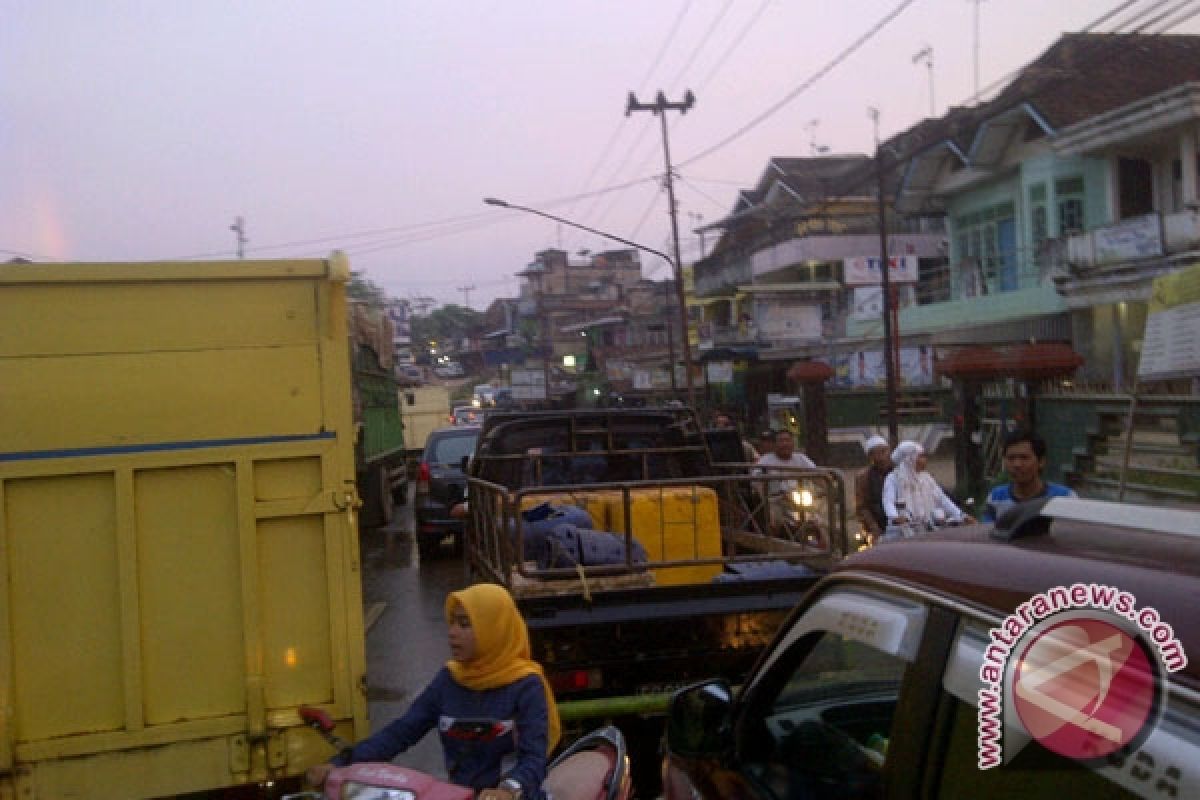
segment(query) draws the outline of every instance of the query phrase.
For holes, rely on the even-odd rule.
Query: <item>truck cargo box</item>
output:
[[[327,746],[301,724],[295,710],[301,704],[324,707],[349,737],[367,734],[364,653],[344,284],[350,275],[344,259],[210,263],[0,265],[0,508],[0,798],[146,798],[278,780],[328,756]]]

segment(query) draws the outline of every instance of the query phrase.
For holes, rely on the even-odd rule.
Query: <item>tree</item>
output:
[[[365,272],[357,271],[352,271],[350,280],[347,285],[347,297],[351,300],[364,302],[375,309],[382,309],[387,306],[388,297],[386,291],[367,277]]]
[[[412,336],[414,344],[418,343],[422,352],[430,342],[453,343],[456,349],[462,339],[481,333],[484,316],[481,312],[459,305],[449,304],[432,312],[425,316],[412,316]]]

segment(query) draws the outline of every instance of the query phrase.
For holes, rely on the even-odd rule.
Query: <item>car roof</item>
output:
[[[464,436],[472,434],[478,435],[481,427],[477,424],[471,425],[457,425],[448,427],[438,428],[430,432],[429,436],[442,438],[454,436]]]
[[[1174,678],[1200,690],[1200,565],[1200,512],[1195,512],[1188,529],[1172,533],[1136,527],[1095,522],[1090,514],[1081,519],[1048,516],[1042,531],[1009,540],[998,538],[991,524],[949,529],[875,547],[851,556],[836,567],[835,574],[857,573],[883,577],[1004,617],[1033,596],[1054,587],[1093,583],[1133,594],[1138,609],[1153,608],[1172,628],[1190,661]],[[1094,501],[1074,501],[1079,506],[1102,510],[1107,504]],[[1119,504],[1127,513],[1129,504]],[[1120,512],[1110,516],[1120,520]]]

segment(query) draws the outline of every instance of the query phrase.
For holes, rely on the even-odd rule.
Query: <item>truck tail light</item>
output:
[[[550,674],[549,681],[552,689],[557,693],[562,693],[581,691],[601,688],[602,684],[601,670],[596,669],[588,670],[573,670],[565,672]]]
[[[428,462],[421,461],[419,465],[415,488],[417,493],[422,494],[428,494],[430,489],[429,485],[431,477],[430,468]]]

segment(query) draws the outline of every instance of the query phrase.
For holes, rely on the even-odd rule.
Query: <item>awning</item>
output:
[[[839,291],[845,288],[841,283],[834,281],[812,281],[810,282],[794,282],[770,284],[753,284],[737,285],[738,293],[756,294],[763,293],[790,293],[802,291]]]
[[[959,349],[940,359],[935,364],[935,373],[953,378],[981,380],[1008,378],[1019,378],[1029,380],[1071,376],[1086,360],[1065,343],[1036,343],[1014,345],[1007,347],[972,346]]]
[[[798,361],[788,368],[786,375],[789,380],[798,383],[822,383],[834,376],[834,370],[827,364],[817,361]]]
[[[618,316],[610,316],[593,320],[561,326],[559,332],[579,332],[592,328],[609,326],[626,323],[626,317]]]
[[[757,361],[759,356],[759,346],[721,346],[699,351],[696,359],[698,363],[705,363],[717,361]]]

